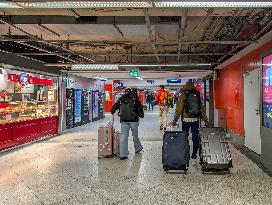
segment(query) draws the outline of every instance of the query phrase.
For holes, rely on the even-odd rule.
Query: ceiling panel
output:
[[[110,36],[115,35],[119,35],[119,33],[113,25],[108,25],[110,24],[105,25],[87,24],[52,24],[48,25],[45,25],[49,28],[55,31],[60,34],[67,35],[108,35]]]

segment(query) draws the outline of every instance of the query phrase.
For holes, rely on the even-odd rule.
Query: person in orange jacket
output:
[[[155,97],[155,101],[156,103],[159,107],[160,125],[160,130],[165,130],[167,126],[167,115],[169,111],[169,105],[170,107],[169,98],[170,95],[168,91],[166,91],[164,85],[160,85],[160,89],[156,95]]]

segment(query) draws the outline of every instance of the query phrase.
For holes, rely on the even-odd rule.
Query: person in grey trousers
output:
[[[114,115],[114,114],[118,109],[119,111],[121,126],[120,151],[120,160],[124,160],[128,158],[128,142],[129,132],[131,128],[132,133],[135,151],[135,153],[137,153],[141,152],[143,148],[140,141],[138,137],[139,117],[144,118],[144,113],[143,108],[138,98],[135,97],[132,92],[131,89],[127,88],[125,90],[125,94],[112,106],[111,110],[111,114]]]

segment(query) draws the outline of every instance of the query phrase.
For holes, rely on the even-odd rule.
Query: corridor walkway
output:
[[[0,204],[4,205],[59,204],[91,204],[121,204],[179,204],[206,205],[210,204],[223,205],[233,204],[238,205],[256,204],[261,205],[271,205],[272,193],[272,179],[252,162],[231,146],[234,164],[231,174],[215,173],[202,174],[199,165],[190,167],[187,174],[177,173],[164,173],[162,169],[161,157],[162,135],[158,130],[157,114],[149,113],[140,125],[140,136],[143,141],[144,153],[135,155],[131,140],[130,143],[130,155],[128,160],[122,162],[117,158],[97,160],[97,128],[102,124],[108,122],[109,118],[76,129],[71,132],[15,150],[0,154]]]

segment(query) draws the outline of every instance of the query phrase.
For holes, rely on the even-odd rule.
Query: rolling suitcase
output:
[[[98,132],[98,158],[105,157],[111,157],[113,154],[113,125],[111,124],[107,124],[109,125],[106,125],[99,127]]]
[[[114,156],[119,155],[119,143],[121,134],[120,132],[116,132],[114,128],[114,116],[111,122],[106,125],[99,127],[98,134],[98,158],[105,157],[110,157]]]
[[[188,136],[186,132],[178,130],[179,129],[169,129],[171,130],[166,130],[163,137],[162,158],[163,167],[164,171],[173,170],[184,170],[185,172],[188,170],[190,157],[190,148],[188,138]]]
[[[200,153],[200,165],[201,163],[203,174],[205,171],[218,170],[224,170],[229,171],[229,170],[232,166],[232,160],[230,151],[228,143],[226,140],[226,134],[224,129],[222,128],[200,128],[200,133],[199,131],[201,140]]]

